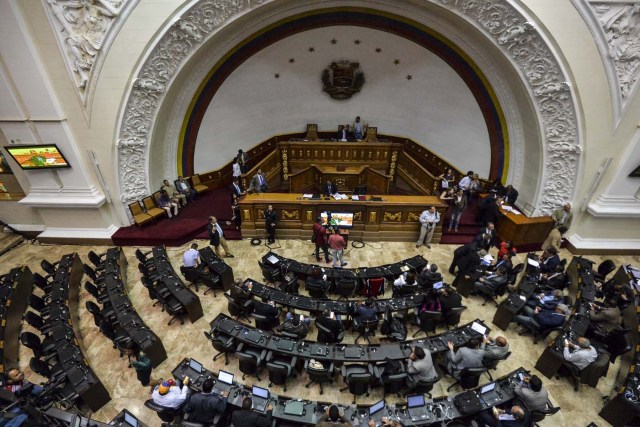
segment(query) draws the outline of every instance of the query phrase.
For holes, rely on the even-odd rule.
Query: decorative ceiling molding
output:
[[[616,129],[625,112],[629,101],[638,90],[640,83],[640,3],[636,0],[596,1],[586,0],[572,0],[576,8],[584,19],[593,35],[600,53],[606,71],[611,93],[614,113],[613,122]]]
[[[42,0],[48,18],[53,29],[56,40],[62,53],[62,57],[84,108],[85,117],[89,118],[96,81],[109,48],[126,19],[140,0]]]
[[[547,37],[533,23],[533,18],[525,15],[515,0],[476,0],[468,3],[449,0],[428,0],[433,4],[447,9],[477,28],[505,55],[518,71],[530,94],[543,131],[544,164],[538,191],[535,214],[546,214],[572,198],[577,181],[580,153],[577,109],[568,76]],[[214,30],[230,19],[252,8],[251,0],[238,0],[231,2],[215,2],[208,0],[195,0],[185,7],[181,16],[159,32],[158,38],[150,43],[150,48],[136,73],[137,78],[131,83],[122,113],[117,143],[120,195],[122,203],[132,202],[149,193],[148,171],[149,143],[154,122],[168,87],[178,71],[203,43],[213,35]]]

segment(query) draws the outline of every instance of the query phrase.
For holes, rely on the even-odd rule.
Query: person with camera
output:
[[[2,378],[2,387],[4,391],[10,393],[11,400],[24,398],[33,395],[37,395],[41,393],[43,388],[26,380],[24,372],[16,368],[13,368],[8,370]],[[0,426],[5,427],[19,427],[28,421],[29,417],[20,405],[16,405],[8,410],[3,410],[3,414],[0,420]],[[3,394],[2,399],[6,398]]]
[[[275,241],[275,237],[276,225],[278,221],[278,216],[276,211],[274,210],[272,205],[270,204],[267,209],[264,213],[265,223],[266,230],[268,235],[268,243],[272,245]]]
[[[423,243],[427,248],[431,248],[430,244],[436,227],[440,220],[440,214],[436,210],[435,206],[430,206],[427,210],[423,211],[419,219],[421,225],[421,229],[419,238],[416,244],[416,248],[419,248]]]

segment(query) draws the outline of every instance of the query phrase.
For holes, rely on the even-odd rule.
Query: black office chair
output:
[[[579,391],[580,385],[585,384],[595,388],[600,378],[606,375],[610,361],[610,355],[606,351],[598,349],[598,355],[596,360],[580,371],[576,366],[568,362],[563,363],[569,368],[570,376],[574,385],[574,391]]]
[[[172,423],[176,417],[180,414],[182,408],[167,408],[157,404],[151,399],[145,400],[144,406],[153,411],[154,411],[161,420],[166,423]]]
[[[330,287],[326,282],[317,283],[315,282],[306,282],[305,285],[306,289],[309,293],[310,297],[318,299],[326,299],[328,291]]]
[[[51,377],[51,370],[50,365],[46,362],[35,357],[31,357],[29,364],[30,369],[37,374],[48,379]]]
[[[86,307],[87,311],[93,315],[94,319],[95,326],[100,327],[100,325],[103,319],[102,312],[98,305],[96,304],[92,301],[86,301]]]
[[[461,318],[462,312],[468,308],[466,306],[457,307],[453,308],[443,316],[448,331],[451,327],[455,328],[459,325]]]
[[[376,330],[378,326],[379,318],[375,320],[369,320],[359,321],[357,325],[357,329],[359,334],[355,340],[356,345],[360,338],[366,338],[367,343],[371,344],[370,337],[375,335]]]
[[[398,288],[394,288],[393,296],[396,297],[401,297],[414,295],[416,293],[422,291],[421,287],[416,283],[412,285],[405,285],[401,286]]]
[[[24,316],[24,320],[31,326],[39,331],[43,335],[47,335],[49,331],[49,327],[45,325],[44,319],[38,315],[34,312],[30,311],[27,311]]]
[[[330,344],[339,343],[344,339],[344,332],[342,329],[336,336],[333,331],[320,324],[319,325],[316,321],[315,325],[318,330],[317,342],[322,343]]]
[[[347,271],[341,271],[339,277],[336,282],[335,293],[339,295],[339,299],[346,299],[354,295],[357,285],[357,279],[354,273],[350,271],[346,270]]]
[[[105,302],[109,300],[108,296],[105,292],[101,292],[98,287],[97,287],[93,284],[90,282],[86,281],[84,285],[85,290],[94,298],[101,304],[105,304]]]
[[[323,395],[323,383],[332,383],[335,368],[333,362],[317,362],[323,365],[322,370],[315,366],[311,366],[309,363],[309,359],[305,359],[304,368],[308,375],[310,380],[311,381],[304,386],[308,388],[313,384],[318,384],[320,387],[320,394]]]
[[[400,392],[405,388],[406,380],[409,375],[405,372],[404,365],[401,365],[401,372],[387,375],[384,375],[385,364],[380,364],[374,367],[374,371],[376,379],[383,384],[383,398],[386,398],[387,394],[395,394],[399,397],[401,397]]]
[[[50,293],[52,285],[50,281],[40,274],[36,272],[34,274],[33,272],[34,285],[43,291],[45,295]]]
[[[374,375],[373,369],[371,365],[343,365],[341,371],[343,377],[347,387],[340,389],[342,391],[348,389],[353,396],[353,401],[351,402],[355,405],[357,396],[365,395],[369,397],[369,391]]]
[[[281,282],[279,286],[282,291],[294,295],[299,295],[299,284],[297,276],[294,274],[289,273],[282,276]]]
[[[103,270],[104,268],[104,262],[103,257],[107,254],[105,253],[101,255],[96,254],[94,251],[90,250],[88,253],[88,257],[97,270]]]
[[[493,378],[491,374],[490,370],[496,370],[499,363],[508,359],[512,352],[508,351],[504,356],[500,358],[488,359],[484,358],[482,361],[483,365],[487,370],[487,373],[490,379],[490,381],[493,381]]]
[[[149,258],[148,259],[147,254],[151,252],[143,253],[139,248],[135,250],[135,255],[139,262],[140,263],[147,266],[151,266],[153,263],[153,258]]]
[[[42,316],[47,316],[50,310],[44,300],[35,294],[31,294],[28,299],[28,303],[29,307],[35,310]]]
[[[213,348],[219,352],[212,357],[215,362],[220,356],[224,355],[225,359],[225,365],[229,364],[228,354],[232,354],[236,352],[235,340],[233,337],[218,333],[211,334],[210,332],[204,331],[205,336],[211,341]]]
[[[227,308],[231,316],[235,317],[238,321],[239,318],[244,318],[248,320],[248,318],[253,310],[253,300],[250,299],[242,303],[231,297],[228,293],[224,293],[225,298],[228,300],[228,304]]]
[[[260,349],[247,346],[245,347],[241,342],[237,348],[236,353],[239,363],[239,368],[243,375],[242,379],[244,380],[246,375],[251,375],[256,377],[260,382],[259,372],[265,360],[267,353],[265,349]]]
[[[93,283],[99,286],[103,285],[104,279],[104,278],[98,275],[94,269],[90,266],[87,264],[83,264],[83,272],[90,278]]]
[[[30,332],[25,331],[20,334],[20,341],[23,346],[30,348],[33,352],[33,358],[40,359],[44,354],[44,350],[40,338],[36,335]]]
[[[186,309],[179,300],[172,295],[169,295],[166,299],[163,305],[163,311],[165,311],[171,316],[172,316],[170,320],[167,325],[170,326],[175,320],[179,320],[181,325],[185,324],[184,323],[184,318],[187,314]]]
[[[509,282],[508,277],[504,283],[500,284],[494,289],[479,288],[479,292],[484,295],[484,300],[481,306],[485,306],[487,302],[491,301],[497,309],[498,305],[497,299],[499,296],[503,296],[507,289]]]
[[[278,321],[281,312],[281,308],[277,307],[278,313],[275,317],[261,315],[254,312],[250,315],[254,318],[256,328],[267,331],[271,331],[274,327],[278,325],[279,321]]]
[[[273,352],[269,351],[266,358],[266,365],[269,375],[269,387],[273,387],[273,384],[283,386],[283,389],[286,393],[286,380],[290,377],[295,376],[294,369],[297,363],[297,357],[279,354],[274,354]]]
[[[414,339],[419,333],[424,332],[427,337],[429,336],[429,333],[435,333],[438,324],[443,318],[442,312],[436,311],[424,311],[419,313],[418,317],[420,321],[419,330],[415,332],[412,336]]]
[[[597,273],[593,274],[594,281],[604,284],[606,280],[607,275],[614,271],[616,268],[616,264],[612,260],[608,259],[603,261],[598,265],[597,269]]]
[[[538,423],[544,420],[547,416],[551,416],[557,413],[561,408],[559,407],[554,407],[552,403],[548,400],[546,404],[546,408],[542,410],[535,410],[530,412],[530,420],[534,426],[539,427]]]
[[[154,308],[157,305],[163,303],[159,299],[158,293],[154,285],[151,281],[151,280],[146,277],[142,276],[141,279],[143,286],[147,289],[149,297],[152,301],[155,301],[153,305]]]
[[[138,268],[143,277],[147,278],[151,281],[153,282],[157,281],[160,277],[160,276],[155,269],[151,269],[140,263],[139,262],[138,267]]]
[[[478,386],[480,377],[487,372],[487,368],[484,367],[480,368],[465,368],[461,371],[458,379],[451,385],[447,388],[447,392],[457,385],[460,385],[464,390],[468,390],[474,388]]]
[[[40,264],[42,270],[46,272],[47,274],[51,276],[55,275],[56,271],[57,262],[52,264],[45,259],[43,259]]]
[[[282,279],[282,272],[279,267],[271,266],[262,263],[262,262],[258,261],[259,266],[261,270],[263,277],[268,285],[270,283],[280,282]]]
[[[433,398],[431,392],[434,386],[441,379],[440,375],[430,380],[424,381],[418,381],[415,385],[410,391],[411,394],[427,394],[429,398]]]
[[[611,359],[611,363],[614,364],[618,356],[622,355],[633,349],[633,345],[629,338],[630,329],[619,329],[612,332],[603,339],[602,342],[606,347],[610,355]]]

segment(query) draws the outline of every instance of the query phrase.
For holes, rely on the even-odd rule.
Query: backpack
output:
[[[474,391],[467,391],[457,395],[454,399],[454,403],[460,412],[464,415],[474,414],[480,412],[483,408],[477,395]]]

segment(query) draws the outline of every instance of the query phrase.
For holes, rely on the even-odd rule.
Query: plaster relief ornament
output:
[[[354,94],[358,93],[364,84],[365,80],[363,72],[359,70],[359,63],[342,60],[343,61],[334,62],[327,68],[322,73],[323,91],[329,94],[330,98],[342,100],[351,98]]]

